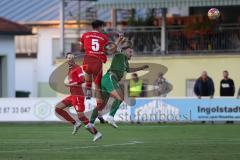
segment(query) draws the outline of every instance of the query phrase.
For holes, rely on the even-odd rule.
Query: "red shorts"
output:
[[[77,112],[84,112],[85,108],[84,101],[84,97],[82,96],[78,96],[73,95],[66,97],[63,101],[62,99],[62,103],[66,105],[67,106],[73,106]]]
[[[85,55],[84,58],[83,62],[84,70],[86,73],[93,76],[94,83],[99,86],[100,86],[101,81],[102,77],[102,66],[103,66],[102,62],[98,57],[89,55]]]

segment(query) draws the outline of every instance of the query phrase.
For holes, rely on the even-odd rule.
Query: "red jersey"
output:
[[[107,57],[104,52],[105,52],[104,46],[108,43],[108,36],[106,34],[96,31],[91,31],[83,34],[80,40],[81,43],[83,44],[85,51],[86,54],[96,56],[104,63],[107,61]]]
[[[81,84],[84,83],[84,74],[82,68],[78,65],[74,64],[76,65],[73,65],[70,69],[69,67],[68,78],[70,84],[76,82],[78,83],[76,84],[80,86],[70,86],[70,91],[71,95],[75,95],[84,96],[83,90],[82,89]]]

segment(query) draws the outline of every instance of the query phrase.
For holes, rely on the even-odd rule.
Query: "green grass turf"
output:
[[[240,125],[203,125],[197,124],[193,125],[187,124],[183,124],[179,125],[175,124],[166,124],[162,125],[156,124],[134,125],[120,124],[119,129],[115,129],[107,125],[96,125],[104,135],[103,139],[96,143],[92,143],[92,136],[83,128],[81,128],[80,133],[75,136],[71,135],[72,127],[65,124],[0,124],[0,160],[22,159],[27,160],[66,160],[70,159],[91,160],[239,160],[240,158]],[[136,144],[132,143],[132,141],[138,141],[143,142]]]

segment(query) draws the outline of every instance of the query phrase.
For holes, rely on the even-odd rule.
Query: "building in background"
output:
[[[50,74],[56,67],[56,59],[63,56],[60,50],[60,32],[59,28],[60,20],[60,0],[22,0],[16,1],[2,0],[0,4],[0,16],[20,23],[31,27],[34,35],[26,36],[15,36],[16,46],[16,74],[15,85],[17,90],[30,92],[30,96],[34,97],[39,96],[43,97],[56,96],[56,94],[49,86],[48,82]],[[83,30],[87,30],[89,26],[89,22],[97,17],[102,20],[106,21],[110,24],[111,20],[111,10],[103,8],[101,9],[96,9],[94,2],[88,1],[81,1],[75,0],[73,1],[65,0],[64,7],[65,31],[64,36],[65,34],[65,51],[76,51],[78,48],[77,42]],[[128,15],[124,12],[119,11],[117,17],[118,22],[124,21]],[[140,17],[145,15],[146,11],[139,9],[136,16]],[[28,72],[28,77],[21,76],[23,72]],[[173,9],[174,14],[177,11]]]
[[[27,26],[32,28],[34,35],[22,36],[24,35],[15,36],[16,45],[12,49],[16,48],[16,58],[15,63],[12,61],[10,62],[16,64],[16,69],[15,82],[16,90],[18,90],[30,92],[30,97],[36,97],[38,96],[43,97],[56,96],[56,92],[50,88],[48,81],[50,75],[57,65],[56,63],[56,59],[63,56],[60,52],[60,42],[59,17],[60,7],[59,0],[19,0],[15,1],[3,0],[0,3],[0,17],[5,17],[13,21],[16,21]],[[75,1],[66,1],[65,6],[65,15],[64,13],[65,21],[65,51],[71,51],[78,47],[75,45],[82,33],[78,28],[87,29],[90,21],[96,17],[92,2],[82,1],[83,2]],[[102,15],[102,19],[110,16],[110,12],[106,12],[105,10],[99,10],[98,14]],[[27,72],[29,76],[22,76],[22,72]]]
[[[166,78],[173,83],[174,89],[168,96],[191,96],[196,74],[202,70],[206,69],[212,72],[217,63],[222,64],[223,61],[234,60],[239,60],[239,34],[238,17],[231,9],[238,10],[240,4],[236,1],[229,1],[229,3],[224,3],[224,1],[203,1],[197,4],[195,0],[190,1],[178,0],[170,0],[166,3],[163,1],[150,1],[146,4],[144,0],[129,0],[123,1],[109,0],[100,0],[96,2],[72,0],[65,0],[64,6],[65,32],[64,30],[65,41],[64,45],[65,51],[78,51],[78,39],[82,33],[89,28],[89,24],[92,19],[97,18],[108,22],[108,27],[112,27],[115,14],[116,28],[121,29],[129,36],[134,43],[136,54],[146,57],[138,57],[133,61],[140,61],[160,63],[164,65],[169,69]],[[16,90],[29,91],[32,97],[38,96],[42,97],[57,96],[56,92],[50,88],[48,81],[50,75],[55,68],[64,61],[58,60],[58,58],[63,56],[60,50],[61,46],[60,41],[60,0],[17,0],[13,1],[5,0],[0,1],[0,16],[20,23],[32,27],[33,35],[15,37],[16,43],[16,69],[15,82]],[[225,18],[226,22],[234,23],[234,26],[225,25],[209,37],[206,33],[196,29],[200,25],[191,25],[196,23],[194,22],[202,23],[203,17],[210,6],[217,6],[223,15],[229,15],[230,20]],[[146,28],[146,26],[129,27],[126,23],[129,19],[132,8],[136,8],[136,17],[144,18],[153,6],[155,9],[156,19],[153,26]],[[161,31],[163,9],[161,7],[167,8],[166,13],[166,19],[169,30]],[[236,82],[238,73],[235,67],[238,62],[234,62],[228,65],[227,69],[231,72]],[[166,36],[166,43],[165,51],[166,57],[161,57],[163,44],[161,38]],[[176,82],[175,76],[180,70],[184,73]],[[219,80],[218,73],[214,73],[212,79]],[[210,52],[215,54],[221,52],[221,56],[207,55]],[[29,77],[22,77],[24,71],[28,73]],[[150,54],[154,56],[154,60],[147,58]],[[192,56],[193,54],[202,55],[199,57]],[[191,56],[181,56],[182,54],[186,55],[186,53]],[[104,68],[108,68],[108,62]],[[186,30],[186,26],[191,28]],[[167,35],[162,37],[163,33]],[[167,57],[175,57],[172,59]],[[234,56],[229,55],[234,53]],[[193,65],[195,67],[188,67]]]
[[[15,84],[15,73],[18,71],[15,71],[15,59],[16,55],[15,46],[15,42],[14,37],[17,35],[31,35],[31,30],[25,26],[11,21],[3,18],[0,18],[0,97],[15,97],[15,93],[16,89]],[[25,69],[25,71],[20,73],[22,78],[23,77],[28,77],[28,74]],[[24,83],[24,81],[22,81],[18,83]]]

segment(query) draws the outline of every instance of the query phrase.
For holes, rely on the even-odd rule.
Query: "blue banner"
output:
[[[235,98],[216,98],[212,99],[206,98],[201,99],[193,98],[162,98],[164,99],[156,98],[147,99],[143,98],[136,99],[136,104],[130,108],[130,121],[149,122],[159,122],[163,121],[172,122],[176,122],[180,121],[180,122],[203,121],[240,121],[240,100]]]

